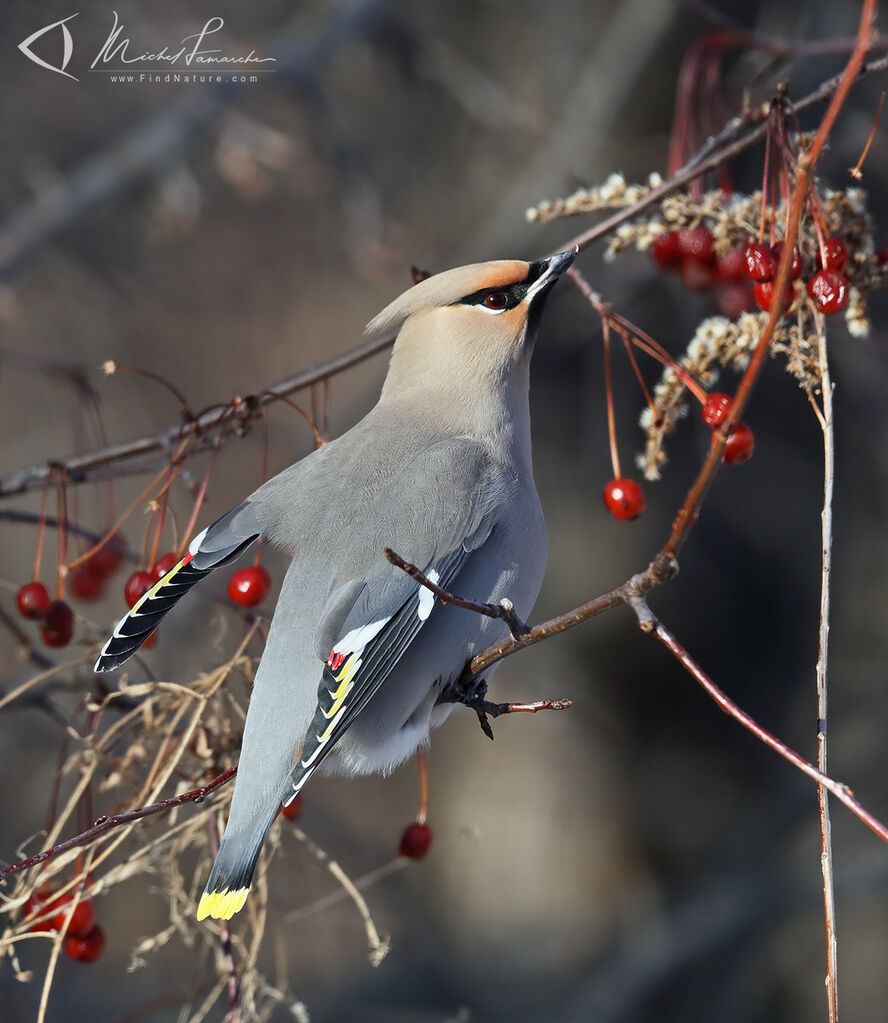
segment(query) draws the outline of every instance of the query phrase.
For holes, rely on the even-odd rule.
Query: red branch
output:
[[[89,828],[79,834],[29,857],[0,869],[0,877],[12,876],[52,858],[72,848],[85,847],[107,832],[122,825],[164,812],[176,806],[193,802],[201,802],[212,792],[225,784],[235,776],[237,768],[231,767],[206,784],[182,794],[136,809],[122,813],[101,817]]]

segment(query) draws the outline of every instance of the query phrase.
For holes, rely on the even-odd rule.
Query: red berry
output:
[[[288,804],[282,807],[282,812],[285,817],[292,821],[298,820],[302,814],[303,804],[303,798],[301,794],[297,794]]]
[[[125,543],[123,537],[115,533],[105,545],[101,548],[90,558],[89,562],[98,573],[110,576],[116,571],[123,561],[122,555],[109,545],[114,542]]]
[[[91,559],[73,570],[67,577],[67,587],[71,596],[84,601],[92,601],[100,599],[103,594],[106,575],[96,569]]]
[[[52,891],[51,887],[47,881],[38,889],[31,893],[23,907],[23,916],[26,921],[40,916],[47,910],[47,904],[50,900]],[[51,920],[47,919],[33,924],[30,929],[38,932],[52,929]]]
[[[745,278],[743,283],[733,282],[728,283],[721,288],[718,298],[718,304],[721,314],[731,319],[736,319],[743,313],[754,307],[753,289]]]
[[[827,270],[844,271],[847,261],[847,248],[844,242],[834,237],[828,237],[824,241],[822,250],[818,250],[817,265]]]
[[[683,285],[691,291],[705,291],[712,287],[717,277],[711,264],[695,257],[685,257],[681,264],[680,273]]]
[[[683,257],[695,259],[715,265],[714,237],[706,227],[699,226],[695,228],[681,230],[678,234],[678,245],[680,253]]]
[[[94,924],[89,931],[84,934],[69,934],[65,940],[65,952],[71,958],[78,961],[87,963],[96,961],[101,955],[105,947],[106,941],[104,933],[99,925]]]
[[[181,560],[178,554],[174,552],[170,552],[161,556],[155,563],[152,569],[152,574],[157,582],[166,575]]]
[[[634,519],[640,516],[646,507],[646,500],[644,492],[641,486],[633,480],[628,478],[620,478],[609,481],[604,487],[603,498],[605,505],[614,517],[621,521]]]
[[[158,635],[158,629],[155,629],[146,639],[142,641],[141,646],[142,649],[148,649],[152,647],[156,644]]]
[[[19,612],[24,617],[30,620],[36,620],[44,617],[50,606],[50,596],[45,586],[37,581],[22,585],[17,592],[16,599]]]
[[[731,250],[717,262],[716,274],[717,280],[725,282],[743,280],[747,277],[745,248],[741,247]]]
[[[73,635],[75,621],[73,612],[67,603],[62,600],[53,600],[44,616],[41,634],[44,644],[51,647],[62,647],[69,643]]]
[[[888,265],[888,246],[878,251],[876,255],[877,260],[880,266]]]
[[[130,575],[125,584],[124,591],[124,595],[127,605],[131,608],[137,603],[140,598],[152,588],[157,581],[155,577],[151,573],[139,570]]]
[[[798,248],[794,246],[792,253],[792,260],[790,272],[790,280],[795,281],[801,276],[803,269],[803,259]],[[772,251],[776,264],[779,264],[784,246],[784,241],[779,241],[773,246]],[[776,274],[776,265],[774,273]]]
[[[753,433],[750,428],[741,422],[734,426],[725,446],[721,459],[728,464],[739,464],[748,460],[753,454],[755,443]]]
[[[774,294],[774,282],[770,280],[756,283],[753,288],[753,295],[756,302],[763,311],[770,312],[772,302]],[[791,300],[793,295],[792,286],[788,284],[782,305],[785,307]]]
[[[94,921],[94,913],[91,899],[81,899],[75,908],[67,930],[68,935],[84,935],[92,928]],[[73,893],[69,892],[52,901],[46,908],[57,910],[56,915],[50,918],[48,925],[52,930],[61,931],[64,927],[70,904],[73,899]]]
[[[433,839],[433,831],[428,825],[415,822],[406,827],[401,837],[399,848],[399,855],[417,860],[425,858]]]
[[[848,299],[848,281],[842,273],[834,269],[824,269],[817,272],[808,283],[807,287],[808,293],[814,302],[816,308],[822,313],[829,315],[839,312],[846,307]]]
[[[729,394],[714,392],[709,394],[702,409],[702,418],[708,426],[715,428],[723,422],[732,407],[733,399]]]
[[[229,581],[228,594],[232,601],[243,606],[250,607],[256,606],[266,597],[271,581],[269,575],[260,564],[236,571]]]
[[[777,268],[777,263],[773,253],[769,246],[762,243],[750,243],[745,250],[746,273],[749,278],[757,282],[772,281]]]
[[[653,243],[651,250],[652,259],[661,270],[669,270],[677,268],[681,262],[682,254],[679,242],[678,232],[670,231],[658,236]]]

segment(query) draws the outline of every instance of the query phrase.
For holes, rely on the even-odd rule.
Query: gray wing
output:
[[[441,442],[422,455],[422,462],[403,473],[377,501],[371,527],[361,531],[345,560],[346,578],[339,572],[339,585],[333,590],[317,631],[316,648],[324,664],[315,713],[308,729],[298,763],[291,775],[292,799],[385,682],[440,603],[432,591],[386,561],[382,550],[388,546],[420,567],[429,579],[446,589],[489,537],[503,504],[504,486],[480,444],[463,438]],[[363,555],[369,562],[361,573],[358,563]]]

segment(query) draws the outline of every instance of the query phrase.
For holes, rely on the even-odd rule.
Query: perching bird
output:
[[[383,549],[390,547],[445,590],[488,603],[510,598],[522,619],[530,613],[542,582],[547,552],[545,525],[532,472],[529,406],[529,366],[544,298],[575,257],[571,251],[533,262],[497,261],[452,269],[418,283],[380,313],[366,328],[370,334],[399,330],[378,405],[351,430],[286,469],[193,539],[184,558],[131,608],[102,650],[94,670],[113,671],[135,652],[184,593],[215,568],[228,564],[261,536],[292,555],[253,688],[227,827],[198,908],[198,917],[230,918],[245,902],[260,849],[281,803],[290,802],[317,769],[349,774],[387,772],[413,754],[454,706],[435,704],[444,686],[460,676],[468,659],[505,635],[504,623],[439,601],[429,589],[387,561]]]

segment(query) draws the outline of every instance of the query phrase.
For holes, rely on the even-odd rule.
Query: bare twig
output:
[[[63,923],[56,933],[53,939],[52,949],[43,982],[36,1023],[44,1023],[52,984],[58,960],[66,934],[87,883],[88,872],[90,863],[90,854],[87,854],[82,875],[79,883],[73,893],[70,901],[67,905]]]
[[[765,135],[767,111],[764,107],[733,119],[694,156],[680,171],[646,194],[637,202],[618,211],[559,247],[559,251],[574,246],[584,249],[702,175],[721,166],[754,145]],[[181,435],[181,426],[177,425],[161,432],[64,459],[59,463],[65,470],[68,483],[73,484],[100,477],[101,470],[110,465],[168,449]],[[260,391],[254,402],[258,408],[276,399],[333,376],[384,350],[392,344],[394,337],[373,338],[332,359],[303,371]],[[843,90],[842,102],[853,79],[888,67],[888,57],[864,65],[861,53],[856,53],[853,73],[848,78],[845,73],[825,81],[816,89],[789,108],[796,113]],[[21,493],[44,485],[50,474],[50,466],[43,462],[0,477],[0,497]],[[196,437],[194,451],[207,446],[206,434],[219,427],[230,412],[230,403],[214,408],[199,416],[193,424]],[[258,410],[242,409],[238,413],[248,421],[258,414]]]
[[[0,509],[0,522],[6,522],[31,525],[39,525],[41,521],[40,514],[19,509],[8,509]],[[70,535],[80,536],[94,544],[99,544],[104,538],[104,534],[83,526],[69,519],[65,524],[65,528]],[[141,556],[137,553],[118,537],[111,537],[102,545],[127,560],[133,562],[138,562]],[[61,524],[56,517],[47,515],[43,520],[47,528],[58,529]]]
[[[242,398],[238,408],[238,421],[253,419],[259,414],[259,410],[277,399],[335,375],[369,358],[393,344],[392,336],[370,339],[347,352],[295,374],[264,390],[252,401]],[[160,432],[131,441],[109,446],[56,462],[64,468],[69,483],[83,482],[91,478],[96,468],[160,451],[169,451],[181,438],[184,429],[179,424]],[[0,479],[0,498],[42,486],[50,476],[51,466],[44,463],[25,468]],[[229,422],[232,412],[230,403],[213,408],[196,417],[188,429],[196,439],[192,445],[192,452],[211,445],[207,434]]]
[[[845,805],[851,812],[884,841],[888,841],[888,827],[870,814],[854,797],[849,787],[830,778],[761,726],[749,715],[728,698],[725,694],[699,666],[671,632],[657,621],[652,633],[670,651],[722,710],[786,760],[818,783]]]
[[[508,598],[503,598],[498,604],[493,604],[466,599],[451,593],[431,580],[416,566],[406,561],[389,548],[385,548],[384,553],[389,562],[401,569],[438,597],[442,604],[448,604],[473,611],[484,616],[504,621],[508,627],[512,637],[516,640],[530,631],[517,614],[512,603]]]
[[[236,775],[237,767],[231,767],[204,785],[184,793],[126,812],[98,818],[94,825],[79,834],[17,862],[0,868],[0,878],[10,876],[37,865],[73,848],[88,846],[103,834],[123,825],[167,811],[176,806],[192,802],[201,802],[211,793],[228,782]]]
[[[827,683],[832,545],[832,509],[834,478],[834,429],[832,392],[833,388],[830,374],[823,317],[818,314],[815,318],[817,332],[820,367],[822,405],[819,418],[822,426],[824,453],[824,496],[821,517],[821,583],[818,658],[816,668],[817,712],[817,766],[822,773],[827,774]],[[818,796],[827,963],[826,985],[829,1023],[838,1023],[837,975],[837,943],[830,813],[827,789],[818,783]]]
[[[668,196],[704,174],[716,169],[753,146],[765,136],[767,128],[768,103],[759,108],[734,118],[676,173],[648,192],[635,203],[619,210],[568,241],[559,250],[577,245],[581,250],[611,233],[622,224],[633,219]],[[845,72],[825,81],[802,99],[789,106],[789,110],[795,113],[835,95],[842,82]],[[888,56],[858,66],[854,74],[855,79],[888,68]],[[751,125],[756,125],[739,138],[741,132]]]
[[[333,860],[299,828],[294,828],[295,834],[317,860],[331,873],[351,899],[358,911],[364,924],[369,948],[369,961],[374,967],[379,966],[390,950],[390,939],[379,935],[366,902],[355,884],[337,862]]]

